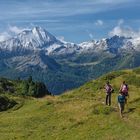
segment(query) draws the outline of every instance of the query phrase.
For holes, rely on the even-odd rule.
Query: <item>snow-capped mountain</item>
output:
[[[26,30],[22,32],[10,39],[2,42],[0,42],[0,48],[1,52],[9,51],[10,53],[13,52],[15,53],[16,52],[19,54],[23,53],[27,53],[30,51],[37,51],[44,50],[48,56],[50,54],[55,54],[72,53],[79,49],[79,46],[73,43],[63,42],[59,40],[51,34],[44,29],[40,27],[35,27],[31,30]]]
[[[2,42],[0,42],[0,53],[1,61],[3,58],[3,62],[2,62],[5,66],[10,68],[14,68],[18,70],[23,71],[26,69],[31,68],[35,68],[39,67],[43,69],[55,69],[59,67],[59,63],[58,65],[53,58],[51,58],[46,54],[47,50],[48,47],[53,45],[57,44],[57,46],[64,44],[58,40],[52,35],[41,27],[35,27],[31,30],[26,30],[22,32],[10,39]]]
[[[88,52],[86,51],[92,52],[90,51],[94,52],[98,52],[102,51],[107,50],[108,46],[107,47],[106,39],[101,39],[103,40],[97,41],[93,40],[88,42],[84,42],[78,45],[81,46],[82,50],[81,48],[81,52]]]
[[[0,75],[14,78],[18,76],[24,78],[30,75],[32,75],[34,79],[39,80],[44,82],[48,85],[50,90],[55,93],[59,93],[64,91],[78,86],[82,84],[87,81],[97,77],[104,73],[108,72],[112,70],[120,69],[125,68],[131,68],[135,67],[140,66],[140,38],[128,38],[120,36],[114,36],[109,38],[105,38],[100,40],[93,40],[77,44],[69,42],[62,41],[58,39],[50,33],[44,29],[40,27],[35,27],[31,30],[26,30],[18,34],[10,39],[0,42]]]
[[[18,50],[22,51],[23,50],[37,50],[41,49],[46,48],[51,45],[57,43],[55,44],[60,44],[62,43],[58,40],[52,35],[44,29],[43,29],[40,27],[35,27],[31,30],[26,30],[22,32],[10,39],[2,42],[0,44],[0,48],[3,50],[10,50],[8,51]]]
[[[117,36],[113,36],[113,37],[105,39],[103,39],[96,41],[95,40],[87,42],[84,42],[78,45],[82,48],[82,52],[86,52],[88,51],[94,53],[92,52],[97,53],[99,53],[107,51],[111,53],[115,54],[119,52],[119,53],[123,50],[125,50],[127,52],[131,50],[138,50],[136,51],[140,50],[140,49],[136,49],[138,45],[136,42],[134,45],[133,41],[134,43],[134,39],[130,38],[128,38]]]
[[[128,50],[133,49],[137,51],[140,51],[139,47],[140,45],[140,39],[125,38],[125,37],[114,36],[110,38],[98,40],[99,41],[94,40],[86,42],[80,43],[82,44],[78,44],[62,41],[61,41],[51,34],[44,29],[40,27],[35,27],[31,30],[26,30],[22,32],[10,39],[2,42],[0,42],[0,48],[1,52],[3,51],[18,52],[18,54],[20,54],[24,52],[31,51],[44,50],[47,55],[56,55],[69,54],[78,53],[76,54],[83,53],[89,53],[87,52],[94,53],[99,53],[103,51],[108,51],[111,53],[117,53],[119,50],[124,49]]]

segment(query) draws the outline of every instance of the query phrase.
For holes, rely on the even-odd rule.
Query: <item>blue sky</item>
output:
[[[85,41],[93,39],[97,39],[104,38],[115,35],[115,34],[128,36],[131,35],[137,38],[140,34],[140,0],[0,0],[0,41],[1,41],[9,37],[14,33],[18,33],[23,30],[28,28],[32,28],[34,26],[40,26],[44,28],[57,37],[63,39],[67,41],[79,43]]]

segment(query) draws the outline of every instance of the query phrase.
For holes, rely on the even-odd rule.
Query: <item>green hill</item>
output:
[[[43,98],[22,97],[18,96],[4,95],[8,98],[14,100],[17,104],[12,107],[12,108],[0,113],[0,140],[14,140],[16,139],[23,140],[80,140],[139,140],[140,138],[140,80],[140,69],[135,69],[133,70],[129,70],[113,72],[103,76],[95,80],[89,82],[77,89],[68,92],[60,96],[47,96]],[[118,91],[120,84],[124,79],[129,84],[130,92],[129,91],[130,97],[124,113],[124,118],[120,118],[118,111],[117,104],[117,99]],[[115,91],[112,95],[112,106],[110,107],[104,105],[105,95],[103,86],[108,79],[114,87]]]

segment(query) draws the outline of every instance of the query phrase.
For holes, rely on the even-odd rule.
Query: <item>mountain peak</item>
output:
[[[37,26],[33,27],[32,31],[33,30],[45,30],[40,26]]]
[[[112,38],[108,38],[106,39],[107,45],[111,47],[112,48],[119,48],[123,46],[125,42],[126,39],[128,39],[123,36],[119,36],[115,35],[115,36],[110,37]]]
[[[5,50],[12,50],[10,51],[16,50],[14,51],[19,50],[36,50],[44,48],[44,49],[54,44],[58,44],[62,43],[58,40],[50,33],[41,27],[37,26],[30,30],[25,30],[20,33],[12,38],[6,41],[0,43],[0,48],[4,49]]]
[[[61,42],[57,40],[55,36],[54,36],[50,33],[41,27],[39,26],[34,27],[32,30],[31,29],[33,35],[35,39],[36,40],[41,43],[40,45],[42,45],[43,42],[43,46],[45,43],[46,45],[50,45],[57,42]]]
[[[36,35],[41,34],[41,33],[46,35],[46,33],[47,31],[39,26],[34,27],[32,30],[31,30],[34,35]]]

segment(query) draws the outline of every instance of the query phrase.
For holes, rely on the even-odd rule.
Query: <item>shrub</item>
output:
[[[14,100],[11,100],[4,96],[0,96],[0,111],[4,111],[11,108],[17,104]]]
[[[50,94],[46,87],[44,83],[40,82],[35,82],[27,80],[28,81],[23,81],[22,91],[22,95],[30,96],[37,97],[42,97],[46,95],[50,95]]]

